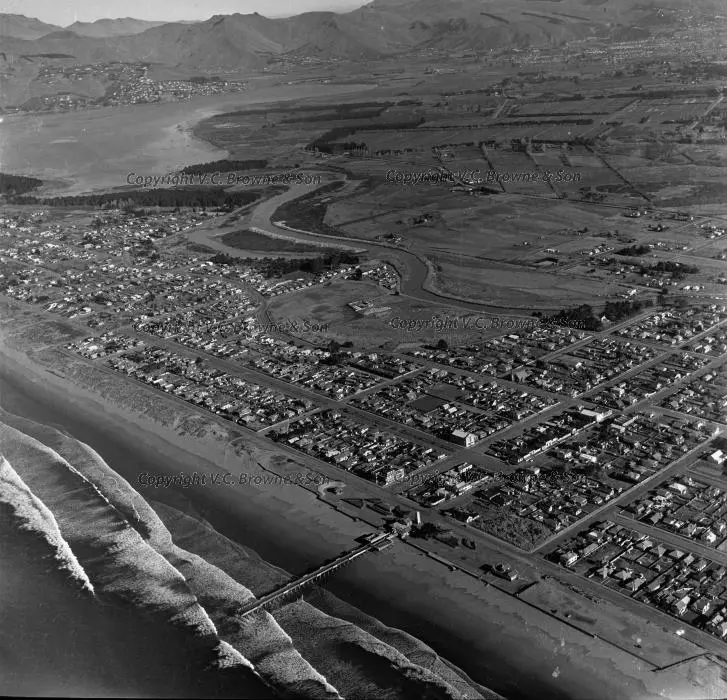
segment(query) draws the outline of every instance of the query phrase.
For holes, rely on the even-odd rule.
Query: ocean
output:
[[[587,656],[591,651],[582,636],[498,591],[463,575],[459,576],[434,566],[411,548],[401,545],[395,562],[390,552],[383,552],[375,562],[365,557],[352,563],[326,581],[325,590],[310,599],[329,614],[338,615],[336,598],[392,628],[399,628],[433,648],[441,657],[464,671],[475,681],[512,700],[613,697],[612,691],[635,685],[646,690],[636,678],[622,671],[621,659],[611,667],[613,686],[593,687]],[[347,533],[331,532],[331,523],[302,511],[298,516],[266,511],[264,498],[220,497],[228,492],[209,489],[138,489],[142,495],[204,519],[220,533],[252,551],[267,562],[295,576],[340,553]],[[54,427],[93,447],[112,468],[137,488],[139,473],[178,473],[183,465],[190,472],[190,454],[179,448],[144,439],[116,416],[77,405],[78,399],[69,400],[58,388],[35,382],[0,361],[0,406],[10,412]],[[599,656],[611,654],[608,649],[599,649]],[[646,692],[638,698],[655,697]],[[637,697],[622,692],[620,697]],[[200,458],[199,469],[205,468]]]

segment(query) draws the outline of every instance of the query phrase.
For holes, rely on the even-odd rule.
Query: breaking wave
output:
[[[149,641],[156,633],[175,642],[166,646],[165,667],[179,680],[187,672],[192,680],[187,691],[213,692],[220,697],[268,697],[272,694],[300,698],[382,697],[387,698],[422,697],[449,699],[490,696],[416,639],[366,618],[366,629],[336,615],[332,605],[327,612],[301,600],[286,604],[272,614],[263,611],[243,618],[234,612],[254,596],[244,582],[281,573],[207,525],[168,506],[150,505],[127,481],[111,469],[93,449],[56,429],[0,411],[0,511],[7,510],[11,517],[1,519],[0,545],[13,535],[8,530],[42,539],[54,558],[57,567],[94,609],[96,637],[118,634],[118,612],[132,613]],[[94,673],[82,668],[70,695],[128,692],[128,686],[94,678]],[[147,658],[145,674],[132,664],[125,675],[140,674],[136,690],[149,693],[149,687],[168,695],[184,695],[179,685],[150,673]],[[0,653],[9,641],[0,618]],[[0,680],[0,691],[27,691],[27,684],[5,688]],[[46,634],[42,623],[37,623],[36,635]],[[363,614],[346,610],[350,620]],[[77,637],[72,642],[84,648],[84,640]],[[34,587],[43,590],[43,581],[34,580]],[[2,547],[10,556],[18,548]],[[126,634],[133,636],[137,631],[133,624]],[[104,631],[103,618],[112,623]],[[160,646],[146,643],[145,650]],[[97,649],[83,649],[92,656]]]

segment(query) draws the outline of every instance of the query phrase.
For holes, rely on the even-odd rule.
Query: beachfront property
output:
[[[137,694],[148,691],[121,646],[95,645],[131,673],[110,674],[99,650],[85,649],[81,673],[71,673],[77,648],[28,612],[39,600],[68,601],[74,620],[115,625],[93,607],[113,586],[129,597],[131,620],[156,583],[146,574],[164,569],[178,596],[151,622],[170,643],[153,646],[146,668],[170,668],[152,652],[181,648],[186,625],[203,641],[158,683],[170,695],[217,687],[221,695],[388,694],[395,700],[424,693],[491,697],[481,685],[492,679],[504,697],[592,696],[597,700],[646,696],[727,697],[719,663],[727,637],[727,442],[718,434],[727,427],[724,187],[717,181],[727,105],[723,97],[725,22],[705,0],[676,0],[667,8],[582,2],[573,14],[506,4],[481,14],[475,0],[462,0],[445,23],[434,4],[382,2],[355,11],[276,20],[249,14],[147,28],[137,20],[81,21],[63,30],[15,15],[3,27],[8,45],[38,48],[4,56],[11,104],[0,105],[2,130],[18,143],[0,172],[0,281],[2,341],[11,371],[3,374],[2,409],[58,413],[65,432],[87,434],[94,450],[121,451],[122,490],[138,508],[106,508],[111,470],[73,459],[72,442],[16,449],[8,429],[8,478],[18,475],[54,515],[58,534],[18,549],[18,584],[10,593],[24,635],[5,634],[20,649],[10,674],[32,686],[36,650],[54,647],[42,663],[46,681],[127,681]],[[400,631],[336,625],[303,588],[335,570],[341,591],[374,618],[381,609],[423,636],[414,646]],[[284,569],[306,572],[276,588],[281,570],[250,556],[228,573],[255,594],[245,604],[202,550],[214,550],[218,521],[237,547],[263,543]],[[79,597],[48,570],[47,543],[62,542],[75,554],[73,582],[90,594]],[[317,172],[309,184],[255,189],[238,172]],[[124,52],[152,41],[158,62],[77,63],[88,51]],[[127,577],[98,575],[114,558],[82,541],[127,542]],[[154,528],[196,556],[170,556],[151,548],[143,526],[149,516]],[[453,175],[399,186],[394,168]],[[198,178],[198,185],[157,176],[175,168],[231,178]],[[240,610],[256,619],[234,639],[219,637]],[[59,112],[28,133],[26,111]],[[297,40],[309,32],[334,39],[323,50]],[[44,472],[71,477],[59,498]],[[355,23],[377,30],[358,32],[354,48],[343,39]],[[346,552],[356,538],[367,552],[357,564],[337,569],[365,552]],[[11,527],[4,536],[28,540],[27,528]],[[253,32],[264,55],[239,40]],[[474,170],[481,167],[492,182],[479,188]],[[200,477],[223,475],[218,490]],[[105,105],[87,114],[59,113]],[[414,27],[408,38],[389,28]]]
[[[466,462],[457,465],[441,473],[429,475],[424,483],[406,491],[407,497],[426,507],[433,507],[457,498],[495,479],[495,473],[470,463]]]
[[[338,410],[330,409],[289,421],[266,435],[274,440],[308,455],[337,466],[341,469],[383,486],[387,486],[403,481],[406,477],[447,457],[446,453],[399,437],[387,431],[366,424],[357,417]]]
[[[664,541],[610,520],[605,520],[594,524],[578,535],[548,552],[547,557],[578,574],[676,618],[681,622],[720,638],[727,638],[727,583],[725,566],[713,559],[690,552],[688,548],[676,547]]]
[[[260,430],[310,411],[315,405],[309,400],[287,395],[279,391],[208,366],[202,361],[177,354],[164,348],[147,346],[107,358],[106,364],[114,370],[179,398],[188,403],[205,409],[218,416],[254,430]]]

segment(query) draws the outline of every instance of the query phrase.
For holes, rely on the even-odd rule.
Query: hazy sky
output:
[[[37,18],[48,23],[65,26],[76,21],[93,21],[100,18],[132,17],[141,19],[173,21],[206,19],[215,14],[249,13],[256,12],[269,17],[288,16],[314,10],[348,11],[364,5],[370,0],[271,0],[204,0],[0,0],[0,12],[18,14]]]

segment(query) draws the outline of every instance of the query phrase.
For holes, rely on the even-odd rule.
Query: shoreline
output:
[[[352,545],[354,539],[341,537],[340,545],[333,544],[333,537],[316,540],[304,533],[298,542],[284,547],[284,553],[278,544],[246,527],[255,525],[266,515],[265,508],[255,508],[256,512],[244,516],[239,512],[230,512],[230,502],[220,503],[218,499],[228,493],[222,488],[214,496],[202,493],[189,500],[184,489],[142,489],[133,473],[166,464],[166,469],[173,472],[220,468],[211,451],[204,455],[184,449],[161,426],[151,425],[142,419],[130,421],[126,411],[97,397],[88,397],[92,403],[79,409],[76,403],[90,393],[76,386],[62,397],[60,384],[69,382],[37,365],[20,354],[4,346],[0,340],[0,407],[12,413],[49,425],[90,445],[153,506],[157,501],[205,523],[244,549],[264,566],[288,576],[302,573]],[[323,590],[324,598],[333,600],[328,607],[349,606],[374,623],[396,630],[430,647],[448,667],[474,685],[491,686],[474,677],[427,642],[404,627],[400,628],[358,604],[356,592],[345,595],[346,584],[334,591],[329,583]],[[67,428],[70,421],[57,422],[57,409],[50,404],[69,399],[69,393],[73,394],[73,408],[67,407],[65,415],[82,413],[84,421],[93,422],[92,431],[100,433],[100,438]],[[28,411],[28,406],[13,397],[8,404],[7,380],[5,375],[10,371],[16,384],[22,384],[21,389],[31,395],[29,404],[41,398],[44,402],[39,410]],[[337,520],[348,521],[356,535],[373,529],[364,523],[359,524],[350,516],[320,503],[321,508],[334,514]],[[119,462],[129,457],[130,453],[142,455],[133,465],[120,467]],[[318,501],[308,492],[297,486],[291,488],[308,500]],[[107,416],[113,423],[113,434],[100,423],[105,422],[100,416]],[[134,442],[133,449],[108,443],[112,440],[121,443]],[[226,468],[233,470],[226,458],[231,452],[227,450],[223,459]],[[524,699],[529,696],[512,695],[507,700]],[[107,413],[115,413],[122,422],[112,419]],[[42,380],[39,373],[47,375],[51,382]],[[300,535],[300,529],[292,522],[292,529]],[[20,371],[31,369],[31,378]],[[202,447],[199,452],[208,452]]]
[[[193,133],[197,124],[210,117],[262,104],[351,95],[363,93],[376,87],[368,84],[340,85],[322,84],[313,92],[308,85],[287,85],[263,86],[239,93],[195,97],[186,101],[127,105],[77,111],[11,115],[5,118],[0,131],[0,153],[3,157],[3,170],[18,175],[37,177],[45,182],[39,196],[69,196],[122,187],[128,184],[125,179],[129,172],[158,175],[192,164],[229,157],[229,150],[215,145]],[[124,121],[124,140],[118,137]]]
[[[402,629],[431,647],[444,660],[479,683],[514,700],[518,698],[591,698],[626,697],[655,698],[652,677],[658,686],[675,678],[658,680],[647,665],[567,625],[461,573],[451,573],[440,564],[401,542],[389,550],[343,569],[325,587],[333,595],[387,626]],[[64,415],[60,428],[94,447],[112,468],[138,488],[137,474],[145,469],[188,472],[205,468],[234,470],[229,449],[225,453],[198,445],[195,451],[171,431],[127,414],[124,410],[38,366],[19,353],[0,346],[0,404],[8,411],[58,427],[58,415]],[[204,520],[223,535],[254,551],[263,561],[283,570],[299,573],[350,547],[354,536],[370,530],[326,505],[300,487],[255,492],[223,489],[196,492],[137,489],[148,500],[158,500]],[[421,616],[437,600],[448,612],[434,621]],[[594,694],[593,677],[599,670],[601,683]],[[525,656],[532,661],[524,668],[514,663]],[[594,669],[588,661],[589,654],[600,665]]]

